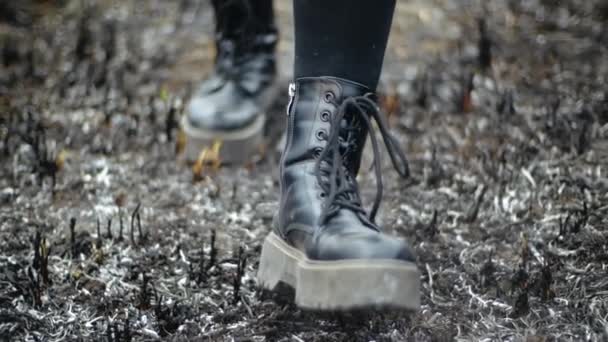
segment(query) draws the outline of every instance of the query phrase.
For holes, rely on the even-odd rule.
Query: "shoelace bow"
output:
[[[327,144],[318,157],[315,166],[315,172],[317,180],[326,196],[320,219],[321,224],[325,222],[343,208],[349,209],[367,218],[371,224],[375,225],[374,221],[379,208],[383,192],[381,156],[379,152],[378,141],[375,134],[372,119],[377,125],[393,165],[398,174],[405,178],[409,177],[409,166],[407,160],[396,139],[390,134],[384,116],[371,98],[372,94],[348,98],[339,105],[333,100],[338,109],[335,115],[330,121],[330,133],[326,136]],[[351,134],[347,135],[346,142],[341,136],[344,132],[357,130],[353,122],[357,119],[366,125],[372,145],[373,153],[373,164],[376,180],[376,196],[369,216],[362,207],[358,194],[358,190],[350,170],[345,166],[345,159],[355,143]],[[356,119],[350,122],[350,127],[340,127],[347,112],[352,115],[356,115]]]

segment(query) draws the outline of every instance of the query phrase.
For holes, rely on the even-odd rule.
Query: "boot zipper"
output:
[[[295,83],[290,83],[288,88],[290,99],[287,108],[287,127],[285,144],[283,154],[282,152],[280,163],[280,167],[283,167],[285,160],[285,155],[289,148],[291,144],[294,126],[294,116],[290,114],[292,110],[293,105],[295,101],[296,91],[296,87]]]
[[[291,107],[292,107],[295,95],[295,83],[290,83],[289,85],[288,92],[290,97],[289,102],[287,108],[287,116],[289,116],[291,111]]]
[[[293,105],[295,101],[296,91],[296,83],[290,83],[288,88],[290,99],[287,108],[287,128],[285,144],[283,151],[280,158],[279,168],[280,170],[280,191],[285,191],[284,187],[283,170],[285,166],[286,154],[291,146],[294,127],[294,120],[295,116],[290,114],[292,110]],[[279,201],[279,211],[281,207],[282,207],[283,203]],[[280,233],[281,237],[284,234]],[[280,222],[280,216],[279,218],[279,224]],[[280,228],[278,231],[280,232]]]

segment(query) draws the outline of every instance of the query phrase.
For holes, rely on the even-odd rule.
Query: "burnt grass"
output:
[[[453,340],[602,341],[608,338],[608,69],[608,8],[603,1],[433,1],[457,26],[459,34],[446,48],[408,59],[393,51],[407,33],[394,32],[382,84],[382,107],[389,115],[393,131],[409,156],[413,177],[399,180],[385,158],[382,222],[387,232],[407,238],[415,248],[422,277],[422,309],[417,313],[378,311],[323,314],[298,310],[291,302],[289,290],[276,294],[260,291],[255,280],[260,249],[277,207],[277,158],[274,147],[282,129],[287,94],[282,94],[273,108],[266,149],[244,168],[216,168],[212,164],[192,169],[178,156],[183,142],[178,126],[185,102],[204,70],[193,69],[196,77],[182,80],[184,59],[200,61],[208,69],[212,54],[210,47],[211,13],[207,1],[122,1],[0,2],[0,340],[63,341],[225,340],[230,341],[448,341]],[[358,176],[366,203],[371,203],[376,183],[368,166]],[[281,51],[290,51],[289,38],[286,33]],[[201,54],[184,58],[196,46]],[[288,3],[275,4],[283,12]]]

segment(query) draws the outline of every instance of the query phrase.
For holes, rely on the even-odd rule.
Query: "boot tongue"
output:
[[[339,142],[340,146],[339,148],[344,160],[345,165],[349,171],[355,174],[358,172],[360,155],[362,151],[363,144],[364,144],[367,132],[360,124],[355,116],[351,115],[347,115],[340,123],[340,137]]]
[[[352,108],[346,112],[344,118],[340,124],[340,136],[342,143],[340,147],[340,151],[345,159],[345,165],[354,176],[358,173],[360,166],[362,153],[367,137],[368,131],[366,127],[361,123],[359,118],[352,113]],[[352,97],[362,96],[368,94],[373,94],[370,98],[375,101],[376,97],[374,92],[364,85],[354,82],[338,78],[328,78],[333,80],[340,86],[341,92],[339,102],[341,103],[345,100]]]
[[[359,94],[349,97],[349,88],[350,83],[336,82],[341,89],[336,102],[332,98],[332,93],[328,91],[325,101],[335,103],[338,107],[333,117],[326,147],[322,151],[316,165],[317,178],[323,189],[327,194],[326,205],[321,214],[321,221],[328,219],[344,209],[367,216],[372,226],[379,207],[382,194],[382,173],[380,159],[379,141],[375,134],[371,136],[374,159],[374,170],[377,181],[376,197],[370,213],[365,213],[358,198],[358,191],[355,180],[348,181],[356,175],[359,167],[364,144],[368,131],[374,129],[374,122],[377,126],[382,140],[390,157],[394,167],[401,176],[408,177],[409,169],[406,159],[395,138],[390,135],[385,119],[370,94]],[[323,173],[327,174],[327,183],[323,183]],[[357,198],[352,198],[351,193],[357,194]],[[323,163],[327,163],[328,167],[324,167]],[[353,152],[349,151],[352,145]]]

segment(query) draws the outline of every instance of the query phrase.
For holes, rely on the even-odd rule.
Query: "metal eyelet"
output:
[[[320,117],[321,121],[328,122],[330,118],[330,112],[326,110],[326,111],[321,112]]]
[[[318,147],[315,147],[313,151],[313,155],[315,158],[319,158],[320,157],[322,152],[322,148]]]
[[[316,132],[316,136],[318,140],[322,141],[326,139],[327,137],[327,135],[325,131],[323,130],[319,130]]]
[[[327,194],[324,192],[320,192],[319,195],[320,198],[326,198]]]
[[[335,96],[333,92],[331,91],[327,91],[325,94],[324,98],[325,102],[329,103],[333,100]]]

